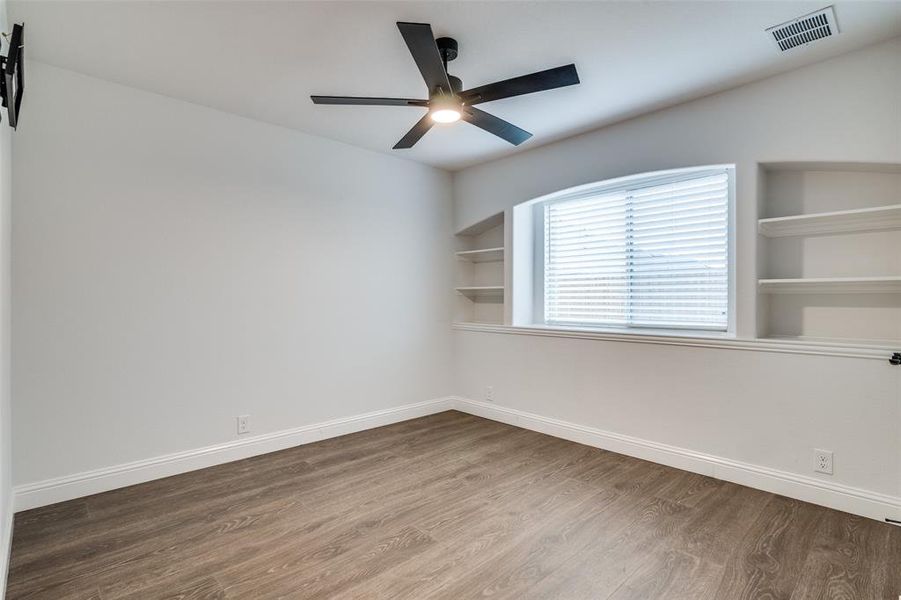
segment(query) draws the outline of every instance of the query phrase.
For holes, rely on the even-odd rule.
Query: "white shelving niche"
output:
[[[758,267],[758,337],[766,339],[881,347],[895,351],[901,350],[901,165],[881,163],[807,163],[762,163],[758,229],[760,249]]]
[[[505,247],[504,214],[500,213],[457,233],[456,238],[456,280],[454,292],[456,296],[454,322],[461,323],[504,324],[505,282]]]

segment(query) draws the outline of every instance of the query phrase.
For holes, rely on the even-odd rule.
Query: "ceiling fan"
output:
[[[517,146],[530,138],[532,134],[504,120],[476,108],[476,104],[572,85],[580,83],[574,63],[481,86],[463,91],[461,79],[447,73],[447,64],[458,56],[458,44],[456,40],[446,37],[435,39],[430,24],[398,22],[398,27],[428,88],[429,99],[329,96],[310,96],[314,104],[392,106],[410,106],[427,108],[428,112],[392,149],[411,149],[435,123],[452,123],[462,119]]]

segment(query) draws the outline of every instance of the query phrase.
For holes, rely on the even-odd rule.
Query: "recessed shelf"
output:
[[[460,251],[455,253],[457,257],[467,260],[474,263],[493,262],[498,262],[504,259],[504,247],[497,247],[495,248],[490,248],[475,250]]]
[[[502,298],[504,294],[504,286],[465,286],[463,287],[456,287],[455,290],[459,293],[464,295],[472,299],[491,298]]]
[[[470,225],[456,232],[456,236],[474,237],[484,233],[492,229],[503,225],[504,221],[504,212],[498,212],[491,216],[476,223]]]
[[[767,237],[779,237],[886,230],[901,229],[901,204],[887,206],[783,217],[760,219],[758,223],[758,232]]]
[[[758,283],[759,290],[763,293],[776,294],[862,293],[901,293],[901,276],[885,276],[881,277],[798,278],[794,279],[761,279]]]
[[[455,266],[454,310],[453,321],[458,322],[475,322],[494,325],[503,323],[505,319],[505,229],[505,212],[499,212],[467,227],[456,233],[456,244],[454,256]]]
[[[901,173],[901,164],[897,163],[845,162],[820,162],[798,161],[785,161],[781,162],[771,162],[759,163],[765,171],[813,171],[818,172],[829,171],[875,173],[885,173],[894,174]]]
[[[901,270],[898,263],[899,236],[901,232],[901,163],[807,162],[761,163],[757,229],[758,259],[758,288],[757,335],[768,344],[802,345],[807,348],[843,348],[850,352],[896,352],[901,342]]]

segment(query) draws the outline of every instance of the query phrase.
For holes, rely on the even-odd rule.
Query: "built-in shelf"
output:
[[[767,344],[851,350],[855,352],[897,352],[901,339],[901,279],[898,263],[899,237],[901,233],[901,163],[809,162],[761,163],[757,227],[758,273],[757,336]]]
[[[901,293],[901,276],[885,276],[881,277],[839,277],[817,278],[775,279],[759,279],[759,289],[762,293],[777,294],[786,294],[857,293]]]
[[[901,164],[897,163],[846,162],[782,161],[784,162],[764,162],[759,165],[766,171],[808,171],[821,172],[825,171],[901,174]]]
[[[901,229],[901,204],[888,206],[772,218],[760,219],[758,223],[758,232],[767,237],[779,237],[888,230]]]
[[[455,262],[454,314],[453,318],[455,322],[476,322],[486,324],[503,324],[505,317],[505,266],[505,217],[503,212],[499,212],[456,233]]]
[[[496,298],[503,297],[504,293],[504,286],[464,286],[455,288],[456,291],[470,298]]]
[[[456,252],[456,256],[474,263],[493,262],[503,261],[504,257],[504,247],[497,247],[475,250],[468,250]]]

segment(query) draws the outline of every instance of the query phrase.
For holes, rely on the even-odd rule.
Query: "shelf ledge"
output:
[[[459,258],[475,263],[492,262],[499,262],[504,260],[504,247],[498,247],[496,248],[490,248],[475,250],[459,251],[454,254]]]
[[[470,298],[503,298],[504,294],[504,286],[466,286],[464,287],[456,287],[455,291]]]
[[[479,323],[459,323],[453,323],[453,329],[459,331],[579,339],[633,343],[752,351],[791,354],[832,356],[848,358],[871,359],[883,361],[887,364],[892,353],[898,351],[898,346],[858,346],[849,341],[847,344],[829,344],[764,338],[746,339],[723,337],[693,337],[674,335],[652,335],[629,333],[612,333],[596,332],[588,330],[552,328],[537,326],[516,326]]]
[[[887,206],[783,217],[760,219],[758,223],[758,231],[761,235],[772,238],[779,237],[877,231],[901,229],[901,204]]]
[[[758,285],[760,292],[771,294],[812,294],[835,293],[849,294],[860,293],[901,293],[901,276],[886,276],[882,277],[813,278],[779,279],[760,279]]]

